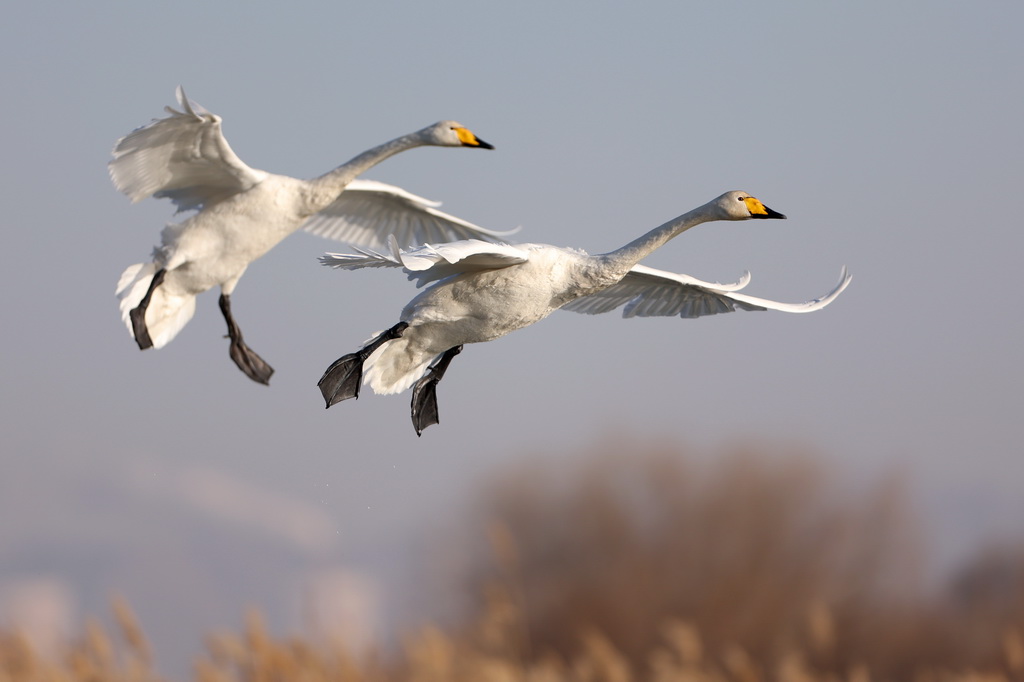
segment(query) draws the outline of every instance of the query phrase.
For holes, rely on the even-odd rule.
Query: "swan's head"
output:
[[[758,199],[743,191],[730,191],[715,199],[711,204],[722,220],[773,219],[785,219],[786,216],[767,207]]]
[[[427,144],[439,146],[467,147],[485,149],[495,149],[492,145],[479,138],[469,129],[457,122],[446,120],[437,123],[422,130],[421,134],[425,136]]]

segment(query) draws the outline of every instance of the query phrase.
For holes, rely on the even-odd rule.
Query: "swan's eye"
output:
[[[745,197],[739,196],[741,197],[737,197],[737,199],[739,202],[743,202],[745,201]]]

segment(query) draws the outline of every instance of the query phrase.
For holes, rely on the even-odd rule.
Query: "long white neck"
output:
[[[422,130],[395,139],[365,151],[344,164],[310,181],[312,212],[321,210],[334,201],[351,181],[367,170],[395,154],[420,146],[432,144]]]
[[[626,272],[644,258],[681,233],[699,224],[715,220],[720,218],[714,210],[714,202],[710,202],[665,223],[618,249],[595,257],[607,271],[617,273],[619,277],[624,276]]]

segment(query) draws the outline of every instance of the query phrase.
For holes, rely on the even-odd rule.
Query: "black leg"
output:
[[[420,436],[423,430],[431,425],[439,423],[436,393],[436,386],[443,377],[453,357],[462,351],[463,346],[459,345],[444,352],[436,363],[428,369],[427,373],[417,381],[413,388],[411,412],[413,424],[418,436]]]
[[[409,324],[405,322],[401,322],[379,335],[367,345],[355,353],[348,354],[340,358],[330,365],[318,383],[327,408],[338,402],[351,398],[358,398],[362,375],[362,364],[375,350],[388,341],[401,337]]]
[[[252,380],[265,385],[269,385],[269,380],[274,371],[272,367],[246,345],[240,329],[232,316],[229,295],[221,294],[219,301],[220,308],[228,327],[228,336],[231,341],[229,351],[230,357],[238,367],[242,371]]]
[[[161,268],[154,275],[148,288],[146,293],[138,305],[129,312],[130,320],[132,324],[133,333],[140,350],[144,350],[152,347],[153,343],[149,334],[145,319],[146,311],[150,302],[154,291],[162,282],[166,273],[165,269]]]

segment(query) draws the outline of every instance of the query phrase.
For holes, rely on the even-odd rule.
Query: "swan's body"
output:
[[[374,148],[316,179],[303,180],[250,168],[236,156],[221,133],[221,119],[188,99],[179,86],[177,95],[182,111],[167,108],[169,115],[134,131],[117,142],[109,168],[114,186],[136,202],[148,196],[171,199],[180,209],[199,211],[181,223],[165,226],[151,263],[131,265],[122,275],[117,287],[122,317],[141,348],[162,347],[172,339],[194,314],[195,296],[215,286],[221,286],[221,309],[228,324],[232,358],[250,378],[266,384],[273,370],[245,345],[230,312],[230,296],[248,265],[298,229],[367,248],[382,248],[388,235],[396,235],[403,245],[472,237],[489,238],[501,236],[436,210],[437,204],[385,183],[356,180],[357,175],[398,152],[424,145],[493,148],[458,123],[446,120]]]
[[[415,384],[412,416],[417,433],[437,420],[434,387],[447,364],[465,343],[488,342],[541,320],[560,308],[586,313],[606,312],[626,304],[625,317],[666,315],[693,317],[737,310],[777,310],[796,313],[818,310],[832,301],[851,281],[844,268],[839,284],[827,296],[802,304],[781,303],[737,293],[749,280],[749,274],[736,284],[723,285],[640,266],[637,262],[678,234],[704,221],[758,218],[785,218],[744,192],[732,191],[659,227],[616,251],[592,257],[581,251],[540,244],[505,245],[469,240],[402,251],[393,243],[390,255],[366,250],[356,255],[328,254],[320,261],[335,268],[401,267],[420,285],[435,282],[404,307],[399,324],[376,338],[360,352],[343,357],[328,369],[319,385],[328,405],[358,395],[359,375],[365,363],[365,381],[378,393],[397,393]],[[440,355],[441,372],[427,368]]]

